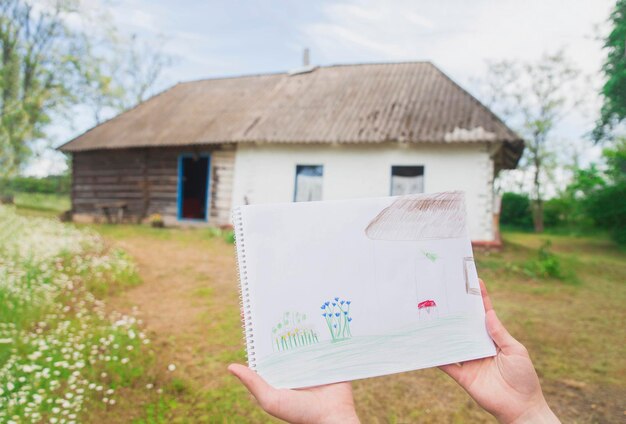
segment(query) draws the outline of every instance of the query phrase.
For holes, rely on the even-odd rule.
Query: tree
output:
[[[30,153],[28,142],[43,136],[43,129],[50,121],[52,114],[73,103],[75,98],[74,89],[77,77],[73,63],[77,61],[84,49],[84,40],[71,32],[65,23],[65,18],[74,13],[71,3],[59,1],[49,7],[36,7],[30,3],[19,0],[3,0],[0,4],[0,48],[2,52],[0,67],[0,176],[13,175]]]
[[[96,123],[101,121],[103,113],[108,109],[119,111],[143,101],[170,60],[133,36],[130,43],[121,43],[120,31],[103,15],[91,16],[81,8],[81,0],[52,0],[35,2],[31,0],[0,0],[0,183],[18,172],[21,165],[31,156],[33,142],[45,138],[47,126],[53,119],[62,117],[70,121],[73,108],[79,104],[92,109]]]
[[[626,139],[622,138],[617,140],[614,148],[605,149],[603,155],[607,164],[607,169],[604,175],[604,181],[587,184],[587,189],[583,204],[587,214],[598,227],[608,230],[610,236],[619,244],[626,245]]]
[[[600,116],[592,135],[596,142],[609,137],[611,130],[620,122],[626,118],[626,0],[618,0],[609,19],[613,28],[606,38],[604,46],[607,51],[607,57],[602,69],[606,79],[601,92],[603,99],[603,105],[600,112]]]
[[[164,69],[173,63],[171,57],[164,54],[160,48],[154,45],[163,45],[163,37],[157,37],[157,43],[151,43],[140,39],[134,34],[128,37],[116,35],[107,41],[108,54],[107,58],[91,55],[89,62],[85,62],[81,70],[84,86],[82,104],[88,107],[91,111],[96,124],[101,123],[105,116],[126,110],[146,100],[159,79]]]
[[[543,232],[543,208],[544,200],[543,185],[554,158],[550,147],[555,126],[580,103],[575,94],[579,91],[577,85],[580,73],[566,58],[562,51],[554,54],[545,54],[537,62],[500,61],[489,64],[487,76],[482,82],[486,91],[486,103],[525,139],[526,148],[520,167],[532,173],[532,189],[530,195],[532,206],[534,228],[536,232]]]

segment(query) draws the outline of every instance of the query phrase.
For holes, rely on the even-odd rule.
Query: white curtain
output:
[[[297,175],[296,188],[295,202],[308,201],[316,201],[322,199],[322,176],[313,176],[301,174]]]
[[[391,195],[397,196],[398,195],[402,195],[422,193],[424,192],[424,179],[423,175],[407,177],[408,176],[397,176],[393,175],[392,178],[392,186]]]

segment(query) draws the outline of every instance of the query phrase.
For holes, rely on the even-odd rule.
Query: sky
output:
[[[606,0],[475,0],[471,1],[449,0],[343,0],[329,1],[259,0],[254,1],[146,0],[108,0],[106,9],[119,27],[144,39],[155,40],[164,37],[163,51],[173,58],[173,64],[165,70],[154,91],[158,92],[178,82],[213,77],[287,71],[301,66],[303,49],[309,47],[312,65],[430,60],[472,94],[479,95],[476,81],[485,75],[487,61],[510,60],[536,61],[542,54],[563,49],[574,64],[590,77],[584,107],[561,123],[555,130],[555,137],[566,149],[569,144],[584,146],[580,141],[591,128],[600,104],[597,93],[603,81],[599,72],[604,56],[600,35],[606,34],[608,16],[615,2]],[[91,127],[93,122],[88,112],[78,112],[73,121],[56,121],[50,132],[53,146],[58,146]],[[61,154],[47,151],[26,166],[25,173],[39,176],[62,171],[66,166]],[[584,148],[584,163],[598,159],[599,148]],[[87,8],[103,8],[103,0],[84,0]]]

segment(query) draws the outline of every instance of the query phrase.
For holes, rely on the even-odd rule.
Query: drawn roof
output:
[[[500,162],[503,167],[515,167],[523,150],[523,141],[486,107],[429,62],[344,65],[314,68],[308,72],[292,74],[285,73],[211,79],[180,83],[106,122],[95,127],[62,146],[60,150],[67,152],[135,147],[192,145],[253,142],[290,143],[372,143],[396,142],[417,143],[462,143],[485,142],[502,144]]]
[[[455,238],[462,237],[467,234],[466,225],[466,213],[464,193],[459,191],[451,191],[431,194],[417,194],[400,196],[389,206],[381,211],[366,227],[365,233],[368,238],[375,240],[413,240]]]

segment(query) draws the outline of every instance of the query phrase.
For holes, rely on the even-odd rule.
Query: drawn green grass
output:
[[[280,352],[299,347],[311,345],[319,342],[316,331],[307,324],[306,320],[307,316],[298,312],[285,312],[281,321],[276,324],[272,329],[272,345],[274,350]]]

